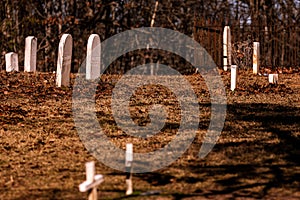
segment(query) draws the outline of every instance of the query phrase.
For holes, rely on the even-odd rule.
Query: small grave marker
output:
[[[157,10],[159,2],[160,1],[156,1],[155,6],[154,13],[153,13],[151,22],[150,27],[153,27],[155,20]]]
[[[229,25],[224,27],[223,38],[223,67],[224,71],[227,71],[229,65],[230,67],[232,63],[231,56],[231,33]]]
[[[37,38],[36,38],[33,36],[28,36],[25,40],[25,50],[24,67],[24,71],[27,72],[35,72],[36,70],[37,45]]]
[[[70,72],[71,68],[72,52],[72,46],[73,40],[71,35],[69,34],[63,34],[63,36],[62,36],[59,44],[58,55],[57,67],[56,78],[56,83],[57,87],[65,86],[68,87],[70,83]]]
[[[86,165],[86,181],[85,181],[79,185],[79,188],[80,192],[88,192],[88,200],[97,200],[97,186],[104,181],[104,179],[102,175],[95,175],[95,165],[94,161],[90,161],[92,162],[88,162],[84,165]]]
[[[132,182],[132,176],[131,172],[132,170],[133,154],[133,147],[132,143],[127,143],[129,144],[126,144],[125,163],[126,179],[126,195],[131,195],[133,193]]]
[[[253,74],[258,74],[259,69],[260,65],[260,46],[259,42],[254,42],[253,45]]]
[[[19,71],[18,58],[18,54],[14,53],[15,52],[11,52],[6,54],[5,55],[6,67],[6,71],[9,72],[15,71]]]
[[[238,68],[237,70],[237,65],[232,65],[231,68],[231,90],[234,91],[236,87],[237,81],[237,72]]]
[[[87,49],[86,68],[86,79],[90,80],[91,79],[95,79],[99,77],[100,76],[101,64],[101,52],[100,39],[99,35],[95,34],[91,34],[88,40]]]
[[[278,84],[278,74],[270,74],[268,75],[269,83],[274,84]]]
[[[155,63],[151,63],[150,66],[150,75],[153,76],[154,75],[154,71],[156,66]]]

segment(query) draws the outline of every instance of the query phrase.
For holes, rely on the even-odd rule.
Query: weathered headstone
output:
[[[237,65],[232,65],[231,68],[231,90],[234,91],[236,87],[237,83],[237,74],[238,68],[237,70]]]
[[[91,34],[88,40],[87,49],[86,68],[86,79],[90,80],[91,79],[95,79],[99,77],[100,76],[101,66],[101,52],[100,39],[99,35],[95,34]]]
[[[36,38],[33,36],[28,36],[25,40],[25,50],[24,67],[24,71],[29,72],[34,72],[36,71],[36,67],[37,51],[37,38]]]
[[[73,40],[71,35],[69,34],[63,34],[63,36],[62,36],[59,44],[58,55],[57,66],[56,79],[56,83],[57,87],[66,86],[67,88],[70,84],[70,72],[71,68],[72,52],[72,46]]]
[[[6,54],[5,55],[6,67],[6,71],[9,72],[15,71],[19,71],[18,56],[19,55],[13,52],[11,52]]]
[[[253,74],[258,74],[259,69],[260,65],[260,46],[259,42],[254,42],[253,45]]]
[[[131,172],[132,170],[133,154],[133,147],[132,143],[127,143],[129,144],[126,144],[125,163],[126,177],[126,195],[131,195],[133,193],[132,180],[132,176]]]
[[[229,25],[224,27],[223,38],[223,67],[224,71],[227,71],[229,65],[229,67],[230,67],[232,63],[231,54],[232,54],[231,39],[231,33]]]
[[[274,84],[278,84],[278,74],[270,74],[268,75],[269,83]]]
[[[79,188],[80,192],[88,192],[88,200],[97,200],[97,186],[104,181],[104,179],[102,175],[95,175],[95,163],[92,161],[86,163],[86,181],[85,181],[79,185]]]

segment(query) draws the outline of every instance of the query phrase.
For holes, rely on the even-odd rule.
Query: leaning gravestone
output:
[[[73,40],[71,35],[69,34],[63,34],[63,36],[62,36],[59,44],[58,55],[57,65],[56,78],[56,83],[57,87],[66,86],[67,88],[70,84],[70,72],[71,68],[72,50],[72,46]]]
[[[27,72],[35,72],[36,70],[36,66],[37,48],[37,38],[36,38],[33,36],[28,36],[25,41],[25,50],[24,67],[24,71]]]
[[[88,40],[87,49],[86,68],[86,79],[90,80],[91,79],[95,79],[99,77],[100,76],[101,64],[101,52],[100,39],[99,35],[95,34],[91,34]]]
[[[11,52],[6,54],[5,55],[6,67],[6,71],[9,72],[15,71],[19,71],[18,58],[18,54],[14,53],[15,52]]]
[[[231,58],[231,33],[229,25],[224,27],[223,38],[223,67],[224,71],[227,71],[228,67],[230,67],[232,63]]]

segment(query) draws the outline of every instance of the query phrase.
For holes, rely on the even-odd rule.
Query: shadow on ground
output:
[[[188,194],[174,193],[168,193],[175,199],[182,199],[190,197],[218,198],[251,198],[258,199],[275,197],[279,195],[283,198],[300,198],[300,164],[300,109],[296,107],[282,106],[270,104],[253,103],[255,104],[234,104],[228,105],[227,117],[224,129],[219,141],[209,156],[202,160],[195,160],[195,162],[189,162],[180,167],[184,169],[188,173],[199,174],[199,176],[176,177],[176,174],[168,175],[159,172],[137,175],[140,178],[146,181],[152,185],[163,186],[171,183],[171,180],[185,184],[192,184],[210,182],[212,183],[211,187],[198,187]],[[221,159],[217,157],[221,157],[223,161],[219,163],[213,161]]]

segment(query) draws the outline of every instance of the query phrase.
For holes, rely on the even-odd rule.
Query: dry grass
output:
[[[198,159],[198,152],[202,142],[203,136],[209,124],[210,110],[210,101],[208,91],[200,75],[185,76],[192,86],[198,98],[200,109],[199,117],[200,121],[199,128],[195,140],[182,157],[166,168],[154,172],[133,175],[133,181],[135,192],[133,196],[125,198],[125,177],[124,173],[111,169],[97,161],[97,173],[105,174],[105,182],[99,188],[99,199],[233,199],[237,198],[260,199],[280,199],[285,198],[300,199],[300,164],[299,160],[300,152],[300,98],[299,73],[291,74],[280,74],[280,83],[277,87],[268,85],[266,77],[251,75],[251,72],[242,71],[239,77],[239,86],[235,92],[227,91],[227,115],[225,125],[217,144],[209,155],[203,159]],[[0,96],[2,100],[0,106],[0,199],[85,199],[87,195],[79,192],[78,186],[85,178],[84,163],[94,159],[85,148],[77,133],[72,114],[72,88],[56,88],[54,82],[54,74],[40,73],[35,75],[26,73],[9,73],[1,72],[0,89]],[[131,99],[130,107],[131,115],[135,122],[139,124],[145,124],[150,123],[148,113],[150,106],[154,103],[160,103],[165,105],[168,111],[167,126],[158,134],[145,140],[128,136],[117,127],[113,120],[112,113],[110,107],[112,89],[120,77],[105,75],[98,89],[96,110],[98,118],[105,132],[117,146],[124,149],[127,142],[134,142],[135,152],[148,152],[162,147],[174,138],[180,121],[178,103],[175,96],[167,89],[163,87],[142,87],[138,89]],[[222,78],[228,89],[230,74],[222,72]]]

